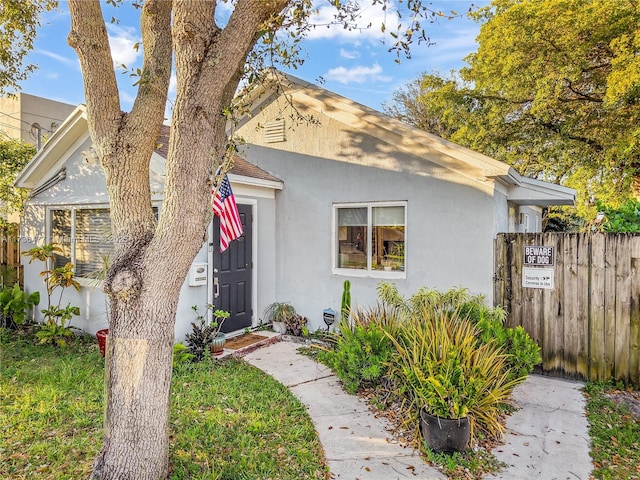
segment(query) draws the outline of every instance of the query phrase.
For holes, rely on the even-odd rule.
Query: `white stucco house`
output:
[[[290,301],[309,321],[310,330],[324,328],[323,309],[339,310],[344,279],[350,279],[353,305],[372,306],[376,301],[376,286],[381,280],[394,281],[402,292],[410,294],[422,286],[443,289],[461,285],[492,300],[493,242],[497,232],[540,231],[543,207],[575,204],[575,190],[523,177],[508,165],[404,124],[322,88],[287,75],[278,75],[279,89],[268,84],[253,92],[251,112],[234,128],[233,134],[245,140],[229,178],[245,225],[245,235],[221,255],[217,246],[216,226],[210,225],[209,242],[204,244],[181,291],[175,341],[181,341],[195,318],[191,306],[213,303],[232,312],[226,330],[232,332],[259,325],[265,307],[275,301]],[[81,318],[73,323],[91,333],[106,327],[104,294],[83,277],[100,267],[101,255],[108,254],[108,201],[104,176],[92,153],[84,106],[78,106],[18,177],[17,186],[32,189],[22,223],[22,250],[54,240],[64,245],[65,253],[60,262],[72,260],[83,285],[81,292],[68,292],[68,300],[81,308]],[[152,201],[161,216],[165,149],[160,147],[151,160]],[[24,277],[26,290],[43,289],[37,264],[25,265]]]

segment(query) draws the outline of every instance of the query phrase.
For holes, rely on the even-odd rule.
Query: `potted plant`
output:
[[[291,323],[297,315],[295,308],[291,304],[284,302],[274,302],[266,308],[263,315],[266,323],[272,323],[273,330],[279,333],[283,334],[287,332],[287,323]]]
[[[419,314],[415,314],[399,325],[396,336],[390,337],[398,352],[398,361],[394,364],[393,373],[407,393],[414,412],[419,416],[418,424],[427,446],[435,452],[465,451],[474,435],[474,430],[478,428],[491,436],[501,436],[503,428],[499,421],[500,405],[507,402],[513,388],[518,382],[509,380],[506,365],[507,356],[503,349],[492,342],[480,344],[476,339],[478,331],[468,318],[460,315],[458,311],[433,307],[426,308]]]
[[[219,309],[214,310],[213,305],[209,304],[206,307],[211,310],[214,319],[211,324],[213,328],[213,338],[210,345],[210,353],[215,356],[223,354],[226,337],[225,333],[221,332],[221,328],[225,320],[230,316],[229,312]]]
[[[226,335],[220,331],[225,319],[229,317],[229,312],[217,309],[211,304],[206,304],[206,310],[211,311],[214,318],[210,324],[207,324],[205,313],[201,314],[197,305],[193,305],[192,308],[196,314],[198,323],[194,322],[191,323],[193,331],[185,336],[190,353],[194,355],[194,361],[202,361],[207,347],[212,355],[218,355],[222,354],[226,340]]]

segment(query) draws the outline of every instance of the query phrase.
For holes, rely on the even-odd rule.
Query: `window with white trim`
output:
[[[357,270],[369,272],[378,271],[396,272],[401,273],[405,271],[406,262],[405,249],[406,215],[406,202],[342,204],[334,205],[335,213],[335,268]]]
[[[103,269],[108,258],[113,253],[113,240],[111,230],[110,208],[90,207],[57,207],[49,210],[49,237],[51,242],[58,244],[62,251],[54,256],[54,268],[61,267],[70,261],[75,267],[75,274],[79,277],[91,277]],[[154,214],[158,219],[158,207],[153,207]]]
[[[113,252],[113,244],[111,234],[111,222],[109,208],[57,208],[50,210],[50,241],[56,243],[62,249],[62,253],[54,255],[54,267],[60,267],[69,262],[74,263],[76,276],[81,277],[86,277],[94,272],[100,271],[104,265],[104,259]]]

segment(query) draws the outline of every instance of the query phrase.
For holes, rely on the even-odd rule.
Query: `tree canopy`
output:
[[[493,0],[490,6],[470,14],[482,23],[476,52],[465,59],[469,66],[448,76],[435,73],[426,74],[395,93],[393,103],[384,106],[387,112],[419,127],[513,165],[522,174],[576,188],[578,192],[578,212],[587,218],[592,217],[595,209],[594,197],[612,205],[620,205],[633,191],[640,192],[640,45],[640,4],[630,0]]]
[[[56,7],[58,0],[1,0],[0,5],[0,57],[0,94],[5,94],[18,86],[19,82],[23,80],[37,67],[31,63],[24,64],[25,56],[32,50],[38,27],[40,26],[40,14]]]
[[[15,188],[13,185],[17,175],[28,162],[36,154],[36,149],[33,145],[22,142],[18,140],[4,140],[0,142],[0,214],[8,214],[17,212],[21,212],[26,193],[24,190]]]

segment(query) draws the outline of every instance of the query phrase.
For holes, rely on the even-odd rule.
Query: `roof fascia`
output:
[[[516,204],[521,205],[551,206],[552,205],[575,205],[576,195],[576,190],[563,186],[526,177],[521,177],[521,184],[509,188],[508,200]]]

